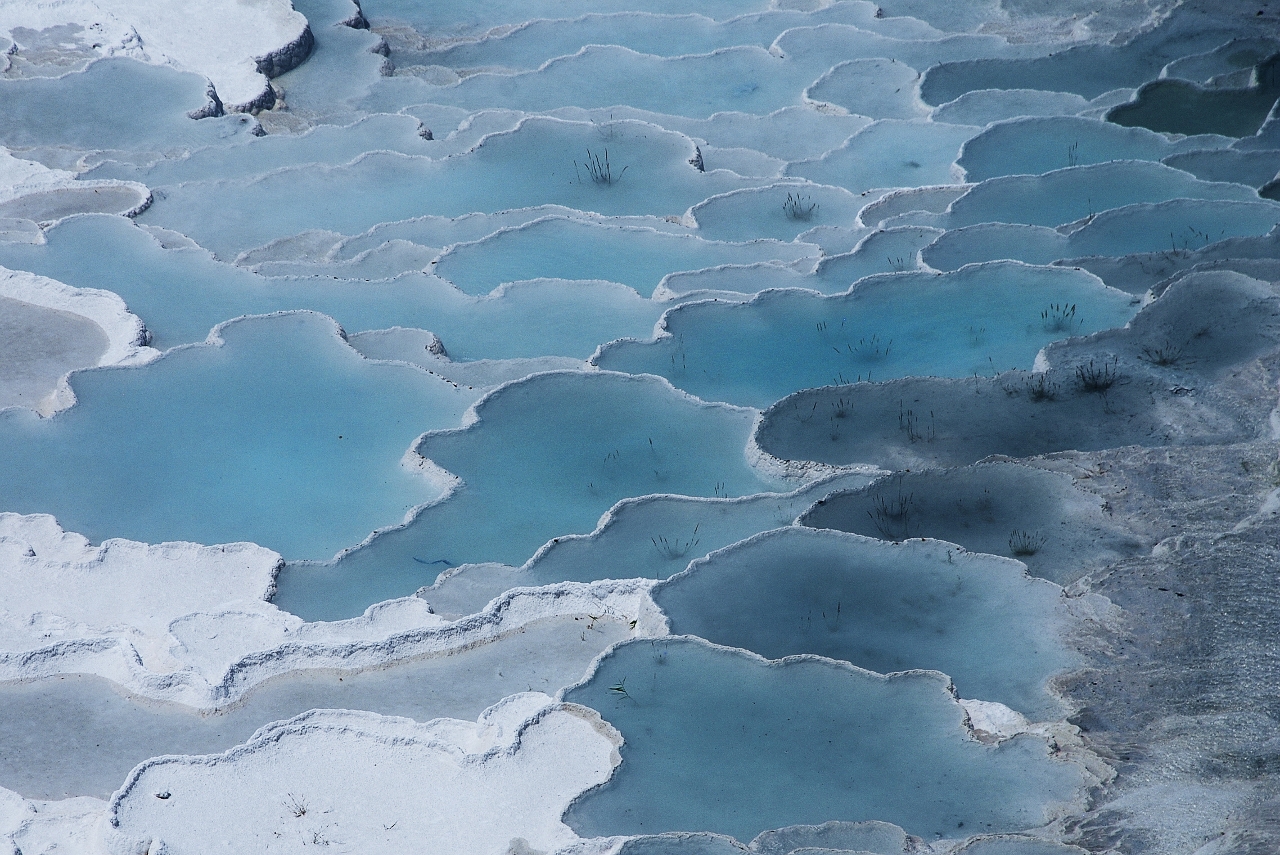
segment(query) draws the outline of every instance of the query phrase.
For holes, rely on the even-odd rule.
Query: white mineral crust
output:
[[[14,28],[41,30],[60,25],[80,25],[90,48],[102,56],[123,56],[199,74],[208,78],[227,109],[251,104],[262,96],[269,85],[265,75],[258,70],[257,60],[277,54],[303,39],[308,23],[303,15],[294,10],[289,0],[0,0],[0,33],[10,36],[21,49],[21,38],[13,35]]]

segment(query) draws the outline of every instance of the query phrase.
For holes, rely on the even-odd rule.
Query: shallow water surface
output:
[[[964,835],[970,830],[1007,831],[1041,825],[1046,803],[1069,797],[1081,780],[1080,768],[1049,757],[1043,743],[1018,738],[993,749],[972,739],[963,727],[964,712],[948,692],[943,674],[918,672],[889,678],[823,659],[794,659],[774,663],[687,637],[625,643],[602,660],[590,680],[565,692],[565,699],[592,706],[624,734],[623,761],[608,784],[586,794],[570,808],[565,821],[586,836],[705,829],[748,840],[765,829],[834,819],[883,819],[928,837]]]
[[[342,341],[330,320],[306,313],[250,319],[222,328],[223,345],[202,345],[172,352],[150,365],[77,374],[72,384],[80,403],[51,419],[41,421],[27,411],[7,411],[0,418],[0,498],[11,511],[55,513],[63,525],[96,541],[115,536],[155,543],[176,540],[217,543],[251,540],[290,557],[323,559],[364,539],[372,529],[401,522],[409,509],[439,496],[440,487],[400,463],[404,454],[423,430],[454,425],[475,396],[412,367],[367,361]]]

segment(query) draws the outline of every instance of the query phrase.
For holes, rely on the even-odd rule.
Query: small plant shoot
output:
[[[1141,357],[1148,362],[1159,367],[1167,367],[1175,365],[1181,360],[1185,345],[1176,345],[1166,339],[1161,345],[1144,345],[1141,349]]]
[[[615,176],[612,171],[608,150],[606,146],[603,158],[587,149],[585,164],[581,165],[575,160],[575,172],[580,184],[582,180],[580,169],[585,169],[593,183],[602,186],[609,186],[620,180],[630,166],[624,166],[620,172]]]
[[[1025,389],[1030,401],[1037,403],[1056,400],[1059,393],[1059,385],[1050,381],[1047,374],[1040,373],[1028,378],[1025,382]]]
[[[1087,365],[1077,365],[1075,371],[1078,385],[1082,391],[1100,394],[1104,394],[1124,378],[1118,371],[1118,358],[1114,356],[1100,362],[1090,359]]]
[[[285,805],[291,815],[295,818],[300,818],[304,816],[308,813],[308,808],[305,799],[296,796],[292,793],[287,793]]]
[[[1077,308],[1076,304],[1060,304],[1054,303],[1041,312],[1042,328],[1048,333],[1066,333],[1076,330],[1083,324],[1083,320],[1078,320],[1076,316]]]
[[[888,498],[878,494],[873,501],[873,508],[868,514],[882,539],[898,542],[909,538],[914,507],[914,494],[903,494],[899,488],[896,498]]]
[[[678,538],[670,539],[662,535],[651,537],[651,541],[660,555],[668,560],[676,560],[684,557],[699,543],[698,532],[701,523],[695,525],[691,538],[683,539]]]
[[[856,346],[846,344],[847,350],[865,361],[879,361],[889,357],[892,350],[893,340],[891,339],[886,342],[882,341],[877,334],[873,334],[868,338],[861,338]]]
[[[1037,554],[1043,547],[1047,540],[1044,536],[1022,530],[1013,530],[1009,537],[1009,546],[1011,554],[1016,557],[1028,557]]]
[[[806,195],[788,193],[786,200],[782,206],[788,219],[805,222],[810,221],[818,209],[818,204]]]

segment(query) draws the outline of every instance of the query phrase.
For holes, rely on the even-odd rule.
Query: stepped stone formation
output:
[[[1280,4],[1274,0],[506,0],[0,0],[0,853],[111,855],[330,852],[472,855],[1239,855],[1280,852],[1280,595]]]

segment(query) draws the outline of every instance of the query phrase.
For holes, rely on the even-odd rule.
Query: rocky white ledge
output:
[[[0,0],[0,34],[10,36],[21,51],[23,34],[13,32],[18,28],[41,30],[63,24],[82,27],[85,47],[102,56],[125,56],[153,64],[170,66],[205,76],[212,84],[210,116],[219,113],[221,108],[243,111],[272,106],[275,99],[267,79],[293,68],[307,57],[314,41],[306,18],[287,0],[67,0]]]
[[[97,289],[74,288],[58,281],[24,271],[15,271],[0,266],[0,295],[35,305],[76,314],[89,319],[102,328],[110,343],[96,365],[136,365],[151,361],[159,355],[159,351],[145,345],[149,335],[141,319],[129,312],[123,300],[113,292]]]
[[[102,828],[105,824],[107,802],[97,798],[81,797],[55,801],[27,800],[15,792],[0,788],[0,850],[6,854],[63,852],[72,853],[102,853]]]
[[[426,723],[349,711],[316,711],[262,728],[248,743],[218,756],[157,758],[139,766],[111,802],[104,831],[109,853],[166,852],[172,854],[206,852],[215,840],[234,852],[271,851],[305,845],[345,844],[343,851],[413,851],[427,854],[549,852],[578,839],[560,818],[572,798],[607,779],[619,761],[620,736],[593,711],[573,704],[555,704],[545,694],[527,693],[509,697],[484,712],[476,723],[442,719]]]
[[[86,797],[43,803],[0,788],[0,849],[16,852],[205,853],[213,846],[237,852],[293,851],[300,847],[332,845],[345,852],[502,853],[548,852],[583,842],[559,819],[571,799],[606,780],[620,761],[621,736],[592,710],[535,693],[520,693],[495,704],[474,721],[439,719],[424,723],[365,712],[314,711],[261,728],[248,742],[219,755],[159,757],[139,765],[110,802]],[[611,848],[608,841],[598,841],[593,852]]]
[[[170,653],[167,637],[169,622],[194,611],[241,603],[261,602],[273,592],[275,572],[282,560],[272,551],[247,543],[208,547],[185,543],[151,545],[123,540],[109,540],[96,547],[80,534],[64,532],[52,516],[0,513],[0,584],[6,593],[0,612],[0,661],[10,665],[37,650],[73,645],[76,641],[117,639],[134,647],[140,666],[164,672],[181,666]]]
[[[68,171],[49,168],[39,163],[14,157],[7,149],[0,147],[0,204],[6,203],[33,192],[40,192],[65,186],[74,180],[75,176]],[[0,6],[0,12],[5,7]]]
[[[75,396],[68,382],[68,375],[57,376],[57,372],[114,365],[136,365],[148,362],[160,355],[158,351],[146,345],[149,336],[141,320],[129,312],[123,300],[116,294],[103,290],[74,288],[58,281],[24,271],[15,271],[0,267],[0,297],[85,318],[102,330],[106,345],[97,356],[81,354],[89,360],[82,364],[64,363],[47,375],[48,386],[37,386],[37,394],[47,393],[32,405],[24,399],[10,400],[0,399],[0,408],[11,405],[30,406],[43,417],[75,404]],[[21,341],[0,339],[0,351],[4,356],[9,371],[19,374],[35,369],[49,356],[42,347],[24,348]]]
[[[136,695],[207,711],[233,704],[271,677],[308,669],[366,670],[420,656],[449,654],[495,640],[545,618],[566,615],[608,615],[631,623],[638,634],[665,634],[660,617],[648,594],[652,579],[568,584],[508,591],[477,613],[452,622],[434,614],[428,602],[411,596],[371,606],[361,617],[342,621],[308,623],[268,603],[281,557],[252,543],[208,546],[186,543],[152,545],[112,539],[95,548],[81,535],[64,532],[49,515],[0,514],[0,586],[7,592],[0,618],[0,681],[27,680],[74,673],[100,675]]]
[[[150,206],[152,198],[149,188],[137,182],[111,179],[77,180],[73,172],[49,168],[39,163],[15,157],[5,147],[0,147],[0,219],[11,220],[27,219],[36,222],[50,222],[78,213],[112,213],[133,217]]]

